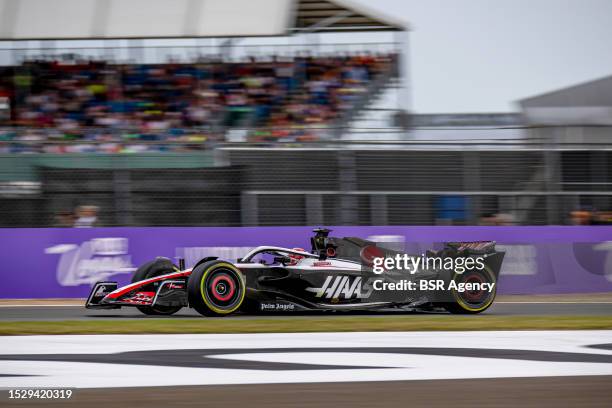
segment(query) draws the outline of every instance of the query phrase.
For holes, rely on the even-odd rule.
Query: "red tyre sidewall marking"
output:
[[[462,297],[468,302],[477,302],[481,295],[483,291],[481,289],[480,291],[466,291]],[[481,275],[472,273],[463,280],[464,283],[484,283],[485,279]],[[477,292],[473,294],[472,292]]]
[[[229,276],[225,275],[221,275],[214,278],[211,284],[211,291],[214,298],[220,301],[226,301],[230,299],[234,295],[235,291],[235,285],[233,280]],[[229,289],[226,295],[222,295],[217,292],[216,289],[217,284],[221,282],[221,281],[225,282],[229,285]]]

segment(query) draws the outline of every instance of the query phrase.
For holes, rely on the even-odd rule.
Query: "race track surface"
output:
[[[41,306],[36,305],[28,306],[14,306],[2,305],[0,309],[0,321],[55,320],[94,320],[119,318],[124,319],[135,319],[160,318],[160,316],[145,316],[134,308],[127,308],[112,310],[88,310],[79,305],[61,306],[63,305]],[[502,316],[523,315],[612,315],[612,302],[577,302],[497,302],[485,312],[485,314]],[[180,319],[201,318],[199,314],[192,309],[185,308],[175,315],[166,318]],[[270,317],[285,317],[290,316],[307,319],[313,316],[331,315],[318,313],[293,314],[266,314]],[[369,312],[367,316],[390,316],[398,313],[391,313]],[[234,315],[225,318],[238,319],[251,319],[258,316]],[[355,315],[366,315],[366,313],[351,313]],[[412,315],[417,315],[420,313],[406,313]],[[338,313],[338,315],[345,315],[348,313]]]
[[[113,407],[139,408],[193,406],[198,402],[197,406],[235,408],[259,407],[274,408],[330,407],[338,408],[409,407],[445,407],[462,408],[485,407],[510,408],[609,407],[612,401],[612,376],[586,376],[582,377],[512,378],[501,379],[400,381],[386,382],[288,384],[281,386],[274,384],[201,386],[149,387],[77,390],[71,400],[7,402],[4,407],[50,407],[54,408],[108,405],[111,398]]]
[[[149,407],[154,406],[190,406],[259,407],[393,407],[397,406],[462,407],[486,406],[517,407],[557,407],[561,406],[610,407],[612,402],[612,331],[582,331],[333,333],[168,335],[16,336],[0,336],[0,398],[2,406],[106,406],[112,397],[113,406]],[[75,397],[67,401],[10,401],[6,388],[72,388]]]

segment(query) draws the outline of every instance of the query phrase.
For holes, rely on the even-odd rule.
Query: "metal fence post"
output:
[[[228,151],[223,149],[214,149],[213,151],[213,155],[214,165],[217,167],[223,167],[230,166],[231,164],[231,160],[230,155]]]
[[[370,195],[370,212],[371,224],[377,226],[383,226],[388,225],[388,215],[387,198],[387,194],[378,194]]]
[[[257,194],[247,191],[241,191],[241,220],[242,226],[258,226],[258,198]]]
[[[341,192],[340,201],[340,221],[342,225],[356,225],[358,218],[357,206],[358,202],[358,198],[349,192],[357,190],[357,182],[356,167],[355,152],[351,150],[340,150],[338,153],[338,172],[339,189]]]
[[[305,196],[306,224],[313,226],[323,225],[324,221],[323,212],[323,198],[322,194],[311,193],[307,193]]]
[[[592,183],[591,190],[595,192],[600,191],[605,191],[608,186],[607,173],[608,175],[607,166],[607,151],[591,151],[589,157],[591,165],[590,171],[591,175],[590,179]],[[596,210],[603,211],[608,210],[609,198],[608,196],[594,196],[593,203]]]
[[[550,149],[544,152],[546,191],[549,193],[546,197],[546,216],[548,225],[557,225],[561,223],[560,219],[558,198],[554,193],[559,192],[560,180],[560,168],[559,151]]]
[[[465,151],[462,156],[463,164],[463,189],[466,191],[470,191],[474,192],[478,191],[482,191],[481,180],[480,157],[479,152],[473,151]],[[473,195],[470,197],[469,208],[469,215],[468,220],[471,225],[477,225],[481,214],[481,196],[477,195]]]
[[[126,226],[133,225],[132,214],[131,189],[131,184],[130,171],[126,169],[117,169],[113,171],[113,191],[116,214],[115,221],[116,225]]]

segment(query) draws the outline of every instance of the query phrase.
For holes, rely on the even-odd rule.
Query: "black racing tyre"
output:
[[[491,292],[485,290],[473,291],[467,291],[461,292],[451,289],[452,302],[444,303],[443,306],[448,312],[455,314],[475,314],[483,312],[491,306],[496,296],[497,284],[497,280],[495,275],[487,265],[481,270],[475,269],[467,271],[461,274],[454,274],[453,280],[458,283],[496,283]]]
[[[246,290],[244,278],[239,269],[229,262],[217,260],[213,260],[197,265],[192,272],[188,280],[187,289],[189,305],[202,315],[207,316],[224,316],[232,313],[236,311],[240,308],[244,301]]]
[[[137,270],[132,277],[132,283],[173,272],[177,270],[176,266],[168,259],[160,257],[141,265]],[[137,306],[137,309],[144,314],[149,315],[171,315],[179,311],[183,307],[179,306]]]

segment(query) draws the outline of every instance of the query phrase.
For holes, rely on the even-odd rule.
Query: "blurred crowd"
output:
[[[89,228],[97,226],[100,226],[98,218],[99,207],[94,205],[80,205],[73,210],[75,211],[61,211],[55,214],[53,227],[64,227],[85,228]]]
[[[570,214],[570,224],[575,225],[612,225],[612,211],[602,211],[592,208],[583,208],[572,211]]]
[[[264,62],[253,60],[237,63],[210,61],[189,64],[173,63],[140,65],[136,64],[113,64],[99,61],[71,62],[28,61],[17,67],[0,69],[0,96],[7,96],[11,103],[10,127],[0,129],[0,150],[23,149],[27,151],[39,141],[45,141],[44,152],[120,152],[124,151],[202,149],[210,142],[220,140],[228,128],[246,127],[257,129],[248,135],[254,141],[272,141],[284,138],[299,141],[315,139],[321,135],[316,129],[334,124],[368,88],[374,76],[392,67],[394,55],[359,54],[351,56],[276,58]],[[23,141],[23,145],[2,141]]]

